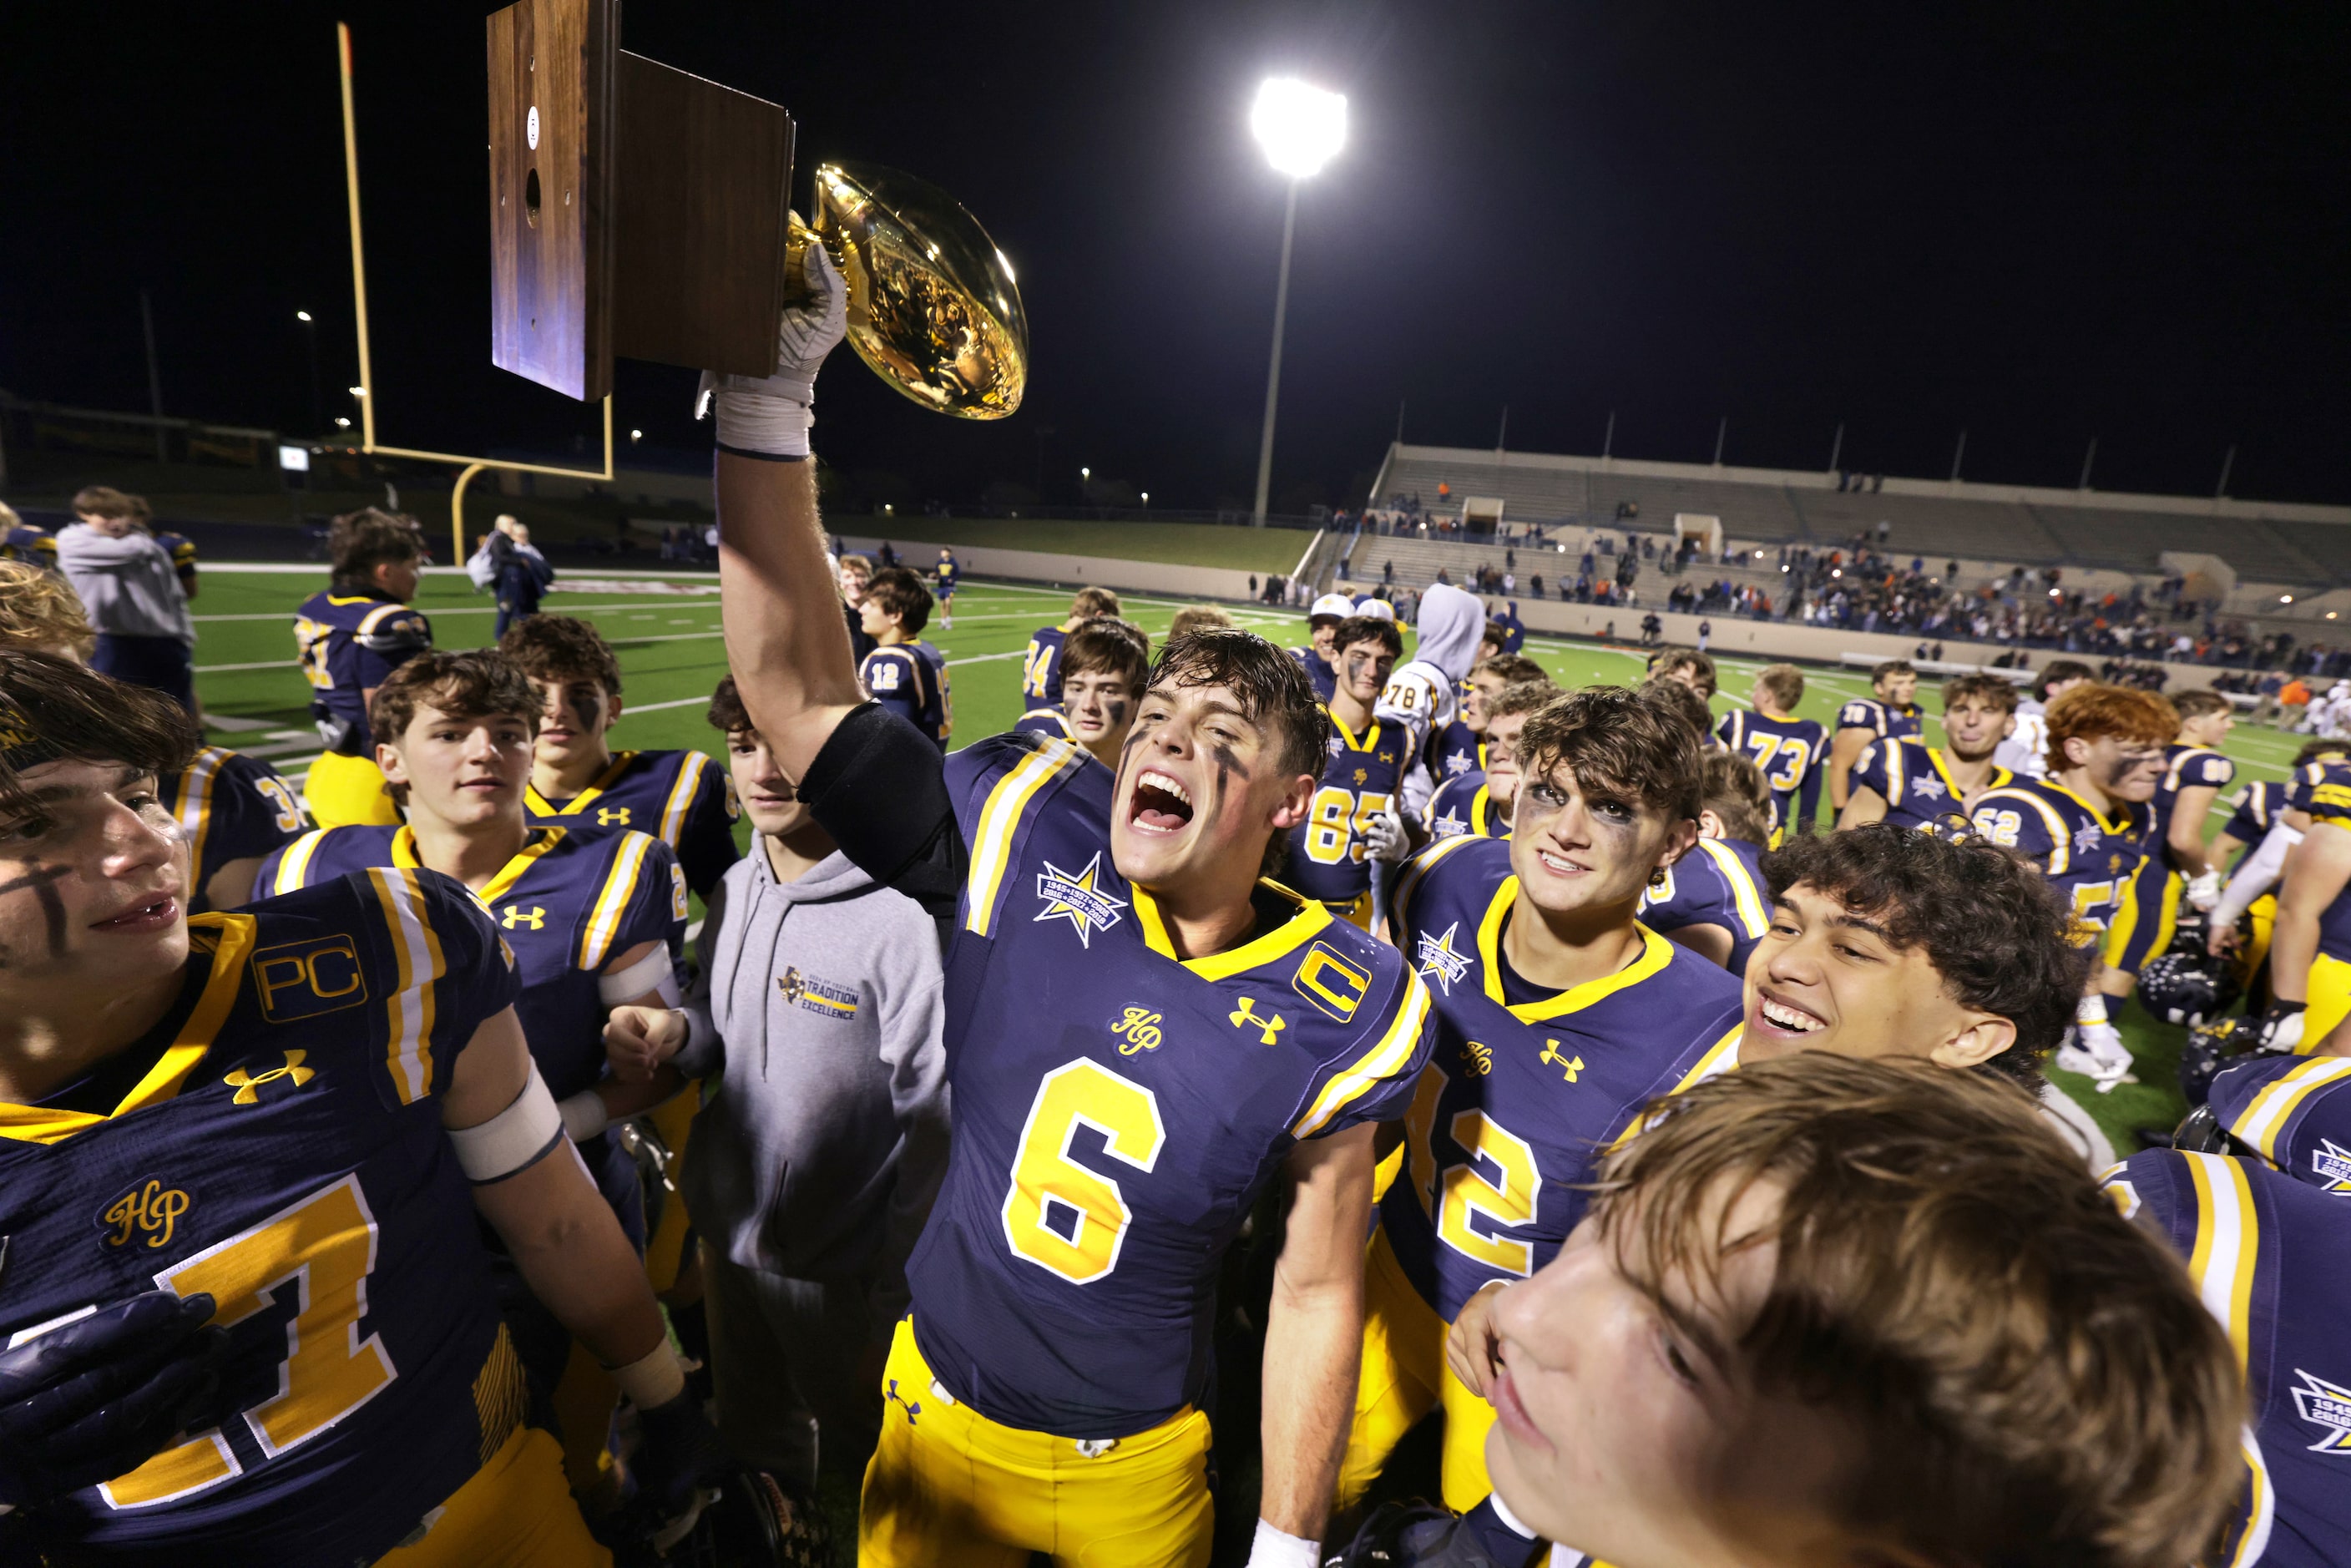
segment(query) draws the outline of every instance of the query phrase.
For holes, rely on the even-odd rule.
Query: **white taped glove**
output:
[[[2105,1093],[2130,1079],[2133,1060],[2114,1023],[2102,1020],[2076,1022],[2068,1040],[2057,1051],[2056,1065],[2094,1078],[2096,1092]]]
[[[695,399],[697,420],[716,403],[718,444],[736,450],[790,457],[806,457],[812,420],[813,382],[827,355],[845,336],[848,288],[821,246],[811,242],[804,252],[803,273],[811,297],[783,310],[779,322],[777,369],[768,378],[703,373]]]
[[[1374,814],[1365,824],[1364,839],[1367,856],[1374,861],[1396,863],[1406,859],[1410,852],[1410,841],[1400,816],[1392,810]]]
[[[2218,905],[2221,895],[2222,880],[2218,871],[2208,871],[2189,880],[2183,896],[2192,907],[2200,912],[2209,913]]]

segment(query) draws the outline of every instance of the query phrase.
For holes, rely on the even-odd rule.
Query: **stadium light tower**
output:
[[[1303,180],[1320,172],[1343,146],[1346,126],[1346,98],[1291,78],[1274,78],[1261,84],[1250,114],[1250,129],[1274,170],[1289,178],[1270,369],[1253,518],[1254,526],[1263,528],[1266,520],[1288,287],[1299,186]]]

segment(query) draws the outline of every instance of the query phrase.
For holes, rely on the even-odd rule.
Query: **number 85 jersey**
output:
[[[1012,733],[948,757],[946,779],[970,860],[946,967],[946,1048],[956,1120],[947,1176],[908,1268],[917,1344],[948,1393],[1003,1426],[1086,1440],[1123,1437],[1160,1424],[1201,1400],[1209,1374],[1217,1265],[1259,1193],[1299,1142],[1396,1114],[1428,1048],[1429,995],[1393,950],[1283,888],[1258,884],[1259,936],[1222,954],[1179,961],[1150,893],[1119,876],[1109,851],[1110,773],[1069,743]]]
[[[17,1344],[104,1304],[157,1289],[212,1295],[231,1343],[215,1404],[195,1426],[135,1469],[38,1511],[29,1521],[42,1545],[61,1560],[166,1564],[233,1562],[295,1568],[372,1562],[417,1528],[509,1436],[524,1406],[520,1366],[499,1323],[467,1184],[442,1126],[437,1098],[476,1026],[512,1002],[516,981],[488,919],[460,885],[431,873],[384,869],[350,876],[236,913],[193,918],[190,972],[160,1057],[109,1114],[0,1103],[0,1223],[12,1265],[0,1279],[0,1343]]]

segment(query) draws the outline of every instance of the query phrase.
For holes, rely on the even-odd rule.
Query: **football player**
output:
[[[906,568],[891,567],[874,575],[860,610],[864,628],[878,644],[859,667],[859,679],[870,697],[904,717],[944,750],[952,730],[951,697],[945,657],[934,644],[921,639],[934,601],[919,576]]]
[[[1440,789],[1447,781],[1473,772],[1482,773],[1487,766],[1484,739],[1488,717],[1484,703],[1507,686],[1523,682],[1549,682],[1550,676],[1536,661],[1520,654],[1496,653],[1481,659],[1462,683],[1458,716],[1438,732],[1431,743],[1430,770]]]
[[[530,1051],[574,1145],[634,1245],[644,1245],[643,1209],[634,1163],[608,1124],[656,1104],[676,1090],[674,1077],[651,1085],[627,1085],[606,1075],[603,1016],[612,1006],[674,1007],[681,993],[672,959],[682,948],[687,902],[683,874],[665,844],[645,833],[618,829],[589,836],[528,823],[523,807],[540,696],[515,663],[491,649],[420,654],[386,678],[371,708],[379,763],[408,817],[402,827],[350,826],[310,831],[264,862],[256,896],[278,896],[371,868],[425,868],[459,880],[482,902],[515,956],[521,985],[516,1010]],[[570,1342],[501,1273],[518,1349],[537,1387],[551,1392],[560,1381]]]
[[[1681,647],[1665,647],[1651,654],[1646,664],[1646,680],[1673,680],[1684,685],[1709,703],[1719,690],[1719,676],[1716,665],[1709,655],[1701,650]]]
[[[14,561],[34,566],[53,574],[58,573],[57,542],[55,535],[48,530],[24,522],[20,515],[4,503],[0,503],[0,561]]]
[[[1032,635],[1023,659],[1022,698],[1031,706],[1057,707],[1061,700],[1061,660],[1067,636],[1086,622],[1097,618],[1121,618],[1123,612],[1116,592],[1098,586],[1081,589],[1073,598],[1070,616],[1057,626],[1040,627]]]
[[[1432,585],[1422,596],[1417,612],[1416,657],[1396,666],[1378,701],[1375,716],[1409,735],[1409,766],[1401,789],[1405,812],[1416,821],[1436,788],[1425,762],[1430,736],[1443,732],[1455,717],[1458,701],[1458,684],[1474,666],[1486,623],[1480,600],[1462,589],[1441,583]],[[1360,612],[1394,614],[1382,601],[1381,610]]]
[[[1644,891],[1638,915],[1644,925],[1738,976],[1745,974],[1748,957],[1769,925],[1770,900],[1761,863],[1769,845],[1771,796],[1759,771],[1747,758],[1719,750],[1705,754],[1699,836],[1692,852],[1667,870],[1664,881]]]
[[[2300,831],[2289,828],[2281,839],[2276,864],[2263,876],[2253,864],[2283,823],[2291,800],[2313,763],[2345,761],[2351,749],[2342,741],[2312,740],[2299,749],[2287,779],[2248,781],[2231,800],[2232,813],[2210,848],[2209,865],[2232,873],[2208,921],[2208,950],[2216,956],[2241,945],[2238,959],[2242,974],[2256,976],[2265,962],[2275,914],[2274,873],[2283,866],[2286,836],[2298,843]],[[2239,926],[2250,915],[2251,932],[2240,944]]]
[[[2222,882],[2206,842],[2204,824],[2215,799],[2235,778],[2235,765],[2217,749],[2233,726],[2233,710],[2226,696],[2208,690],[2189,690],[2172,699],[2180,724],[2151,803],[2148,852],[2138,871],[2116,898],[2112,938],[2099,985],[2113,1007],[2131,995],[2143,965],[2170,948],[2179,905],[2183,897],[2198,911],[2209,912],[2219,904]]]
[[[1395,720],[1374,717],[1374,706],[1402,651],[1402,635],[1392,621],[1359,614],[1342,622],[1332,637],[1336,678],[1333,698],[1323,708],[1331,722],[1326,761],[1306,818],[1291,829],[1283,883],[1367,931],[1372,925],[1371,862],[1402,860],[1407,845],[1395,802],[1401,778],[1412,761],[1410,733]]]
[[[863,630],[862,608],[867,587],[874,571],[874,562],[863,554],[841,555],[836,564],[837,580],[854,660],[860,664],[877,644]]]
[[[1357,613],[1353,601],[1347,594],[1335,592],[1323,594],[1313,601],[1309,612],[1310,643],[1290,650],[1306,670],[1319,700],[1327,703],[1332,700],[1336,682],[1336,670],[1331,639],[1340,622]]]
[[[523,1377],[475,1238],[476,1214],[493,1227],[541,1300],[614,1374],[638,1407],[648,1441],[636,1478],[675,1505],[715,1450],[624,1236],[561,1140],[560,1122],[516,1022],[514,963],[478,903],[434,873],[383,869],[335,880],[243,913],[187,916],[188,852],[154,786],[194,751],[195,729],[167,700],[41,655],[0,651],[0,1229],[13,1256],[0,1323],[0,1557],[12,1562],[383,1563],[394,1568],[605,1563],[566,1490],[553,1439],[524,1422]]]
[[[1509,838],[1517,778],[1515,747],[1529,716],[1562,694],[1546,678],[1520,682],[1479,700],[1487,721],[1481,744],[1486,761],[1486,770],[1458,776],[1440,783],[1424,814],[1424,826],[1432,837],[1447,837],[1461,833],[1497,838]]]
[[[1819,722],[1795,716],[1804,691],[1804,675],[1796,665],[1782,663],[1766,666],[1758,673],[1752,691],[1752,708],[1726,714],[1716,729],[1717,736],[1730,749],[1747,756],[1762,772],[1773,792],[1774,816],[1782,833],[1812,831],[1817,813],[1825,733]]]
[[[1247,632],[1200,632],[1162,650],[1114,777],[1065,744],[1019,734],[989,738],[946,758],[893,712],[861,702],[826,591],[809,436],[813,376],[844,328],[845,287],[817,246],[806,267],[815,303],[785,311],[776,377],[716,379],[722,582],[729,659],[753,719],[818,821],[853,861],[925,904],[948,932],[946,1036],[956,1123],[947,1176],[908,1270],[913,1303],[884,1372],[884,1437],[865,1478],[859,1557],[867,1565],[1014,1561],[1026,1552],[1134,1565],[1206,1564],[1210,1544],[1207,1393],[1216,1270],[1257,1196],[1279,1175],[1290,1197],[1266,1330],[1257,1568],[1315,1564],[1360,1346],[1363,1239],[1369,1221],[1373,1123],[1396,1114],[1427,1051],[1428,993],[1393,951],[1258,875],[1278,863],[1322,772],[1328,726],[1298,661]]]
[[[1827,777],[1831,810],[1841,814],[1848,799],[1850,769],[1871,739],[1915,737],[1923,734],[1924,714],[1913,700],[1918,679],[1915,669],[1907,661],[1891,660],[1876,666],[1871,676],[1873,697],[1848,701],[1841,706],[1828,758]]]
[[[159,779],[159,793],[190,845],[192,862],[189,903],[192,913],[237,908],[247,901],[262,858],[308,828],[293,785],[266,761],[221,747],[203,746],[184,768]],[[21,563],[0,561],[0,647],[47,653],[83,664],[93,636],[79,602],[63,580]]]
[[[2351,750],[2345,742],[2321,739],[2304,744],[2283,789],[2270,828],[2251,853],[2241,857],[2210,919],[2211,950],[2217,954],[2234,940],[2237,923],[2252,905],[2275,885],[2292,850],[2300,843],[2311,824],[2313,798],[2323,789],[2351,790]]]
[[[312,689],[310,707],[326,748],[311,764],[304,787],[310,815],[322,828],[358,824],[395,825],[400,820],[378,765],[367,712],[374,692],[395,668],[432,646],[430,624],[409,602],[419,581],[420,537],[407,520],[371,507],[335,518],[329,538],[333,562],[330,587],[303,601],[292,622],[300,666]]]
[[[2230,1346],[2165,1249],[2120,1218],[2095,1182],[2007,1086],[1911,1064],[1806,1058],[1728,1072],[1657,1105],[1644,1132],[1604,1166],[1592,1207],[1550,1268],[1500,1291],[1470,1369],[1499,1413],[1489,1458],[1499,1500],[1534,1533],[1566,1543],[1553,1562],[1602,1561],[1625,1568],[1814,1568],[1832,1563],[2027,1563],[2167,1568],[2201,1552],[2241,1489],[2242,1385]]]
[[[1435,995],[1440,1033],[1400,1133],[1404,1166],[1383,1196],[1369,1261],[1363,1365],[1338,1495],[1343,1507],[1359,1500],[1403,1435],[1433,1409],[1444,1410],[1443,1490],[1447,1507],[1467,1511],[1489,1493],[1485,1452],[1494,1409],[1445,1365],[1447,1329],[1471,1301],[1545,1266],[1581,1217],[1594,1155],[1625,1134],[1647,1102],[1720,1070],[1734,1058],[1740,1007],[1739,982],[1714,964],[1645,928],[1635,916],[1643,891],[1692,850],[1701,808],[1699,734],[1647,693],[1597,685],[1555,699],[1528,719],[1517,743],[1519,781],[1511,839],[1447,838],[1416,857],[1397,890],[1398,941]]]
[[[2351,1027],[2343,1027],[2351,1014],[2351,779],[2320,784],[2309,798],[2310,828],[2290,860],[2279,900],[2270,949],[2272,1003],[2258,1027],[2262,1049],[2351,1056]]]
[[[2137,689],[2092,684],[2065,691],[2047,710],[2046,778],[2018,779],[1978,796],[1970,811],[1975,829],[1997,845],[2016,850],[2039,867],[2067,902],[2082,940],[2106,953],[2114,904],[2153,847],[2151,800],[2162,779],[2166,747],[2179,730],[2177,713],[2163,696]],[[2129,1075],[2133,1060],[2108,1016],[2105,993],[2095,975],[2077,1012],[2075,1030],[2056,1053],[2057,1066],[2093,1077],[2100,1092],[2109,1092]]]
[[[1061,708],[1035,708],[1015,724],[1014,728],[1072,742],[1113,771],[1117,768],[1149,670],[1149,639],[1138,627],[1117,618],[1097,618],[1081,624],[1065,642],[1060,665],[1063,695]]]
[[[2041,778],[2046,770],[2046,706],[2064,692],[2095,679],[2091,666],[2077,660],[2061,659],[2050,661],[2032,685],[2032,695],[2020,697],[2015,728],[1995,753],[1994,763],[2021,777]]]
[[[953,626],[952,603],[959,584],[960,568],[952,550],[943,545],[938,551],[939,559],[933,570],[931,589],[941,612],[943,629],[951,630]]]
[[[625,828],[653,834],[670,847],[694,892],[705,898],[738,855],[732,832],[741,811],[728,772],[703,752],[689,749],[611,752],[608,733],[623,715],[619,659],[590,622],[567,615],[539,613],[511,625],[497,647],[527,674],[541,704],[530,781],[524,795],[527,820],[533,825],[562,826],[577,838]]]
[[[1945,747],[1928,747],[1922,737],[1880,737],[1865,741],[1849,773],[1847,800],[1835,822],[1840,831],[1880,821],[1912,829],[1953,811],[1964,814],[1968,802],[1980,792],[2011,783],[2013,775],[1992,761],[1997,747],[2011,728],[2017,698],[2014,685],[1996,675],[1965,674],[1946,680],[1942,692]]]

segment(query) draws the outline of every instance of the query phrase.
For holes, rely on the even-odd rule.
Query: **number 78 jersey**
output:
[[[251,1563],[302,1568],[373,1562],[474,1475],[520,1419],[525,1395],[519,1364],[499,1322],[468,1186],[441,1124],[438,1097],[477,1025],[512,1002],[517,981],[486,915],[460,885],[431,873],[379,869],[191,924],[193,1007],[156,1065],[109,1115],[0,1104],[0,1232],[10,1239],[0,1343],[17,1344],[98,1307],[159,1288],[214,1296],[230,1346],[216,1402],[176,1441],[132,1470],[41,1510],[36,1528],[66,1560],[133,1563]]]

